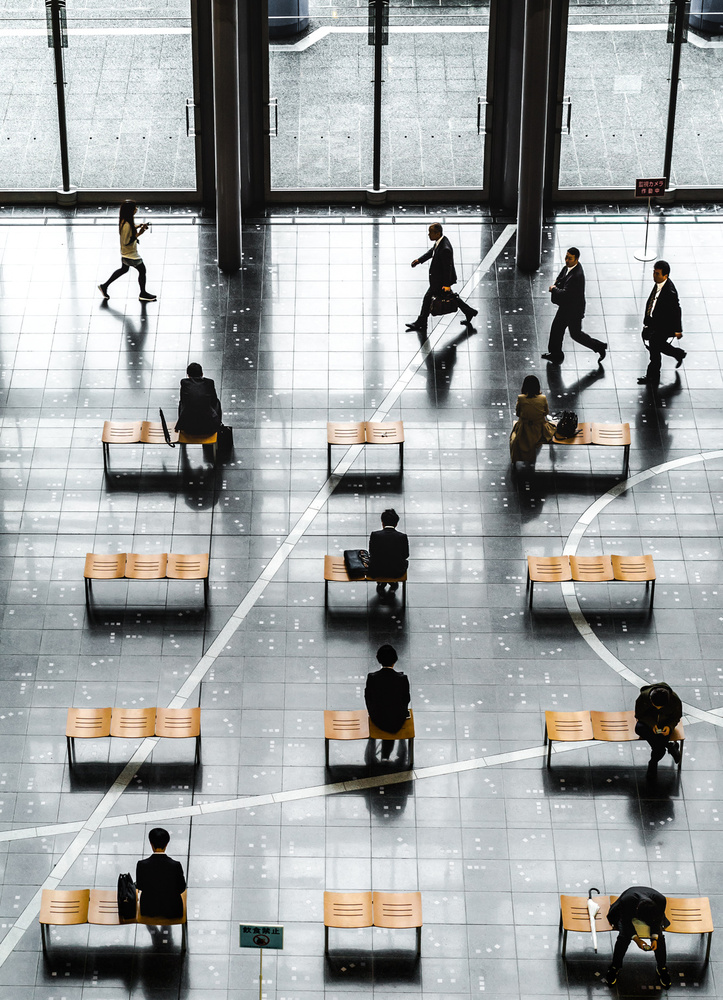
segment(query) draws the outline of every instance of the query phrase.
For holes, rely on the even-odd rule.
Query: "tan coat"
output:
[[[549,412],[546,395],[540,394],[531,398],[524,395],[519,395],[517,400],[516,411],[518,418],[513,427],[510,437],[510,456],[513,463],[519,461],[534,462],[540,445],[551,440],[555,432],[555,425],[546,419]]]

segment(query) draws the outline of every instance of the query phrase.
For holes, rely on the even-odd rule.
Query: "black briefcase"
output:
[[[437,316],[454,313],[458,308],[458,296],[453,292],[442,292],[441,295],[432,297],[430,311],[432,316]]]

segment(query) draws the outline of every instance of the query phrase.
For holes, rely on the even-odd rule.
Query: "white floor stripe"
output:
[[[172,702],[172,707],[181,707],[191,695],[238,628],[300,539],[300,533],[293,543],[288,540],[296,525],[282,543],[282,559],[277,552],[179,690]],[[84,823],[41,888],[55,887],[58,883],[57,872],[67,870],[66,858],[76,859],[94,833],[104,825],[109,813],[151,752],[157,741],[155,737],[143,741],[89,818]],[[421,368],[427,354],[447,332],[456,313],[439,322],[429,339],[418,351],[383,399],[371,420],[381,420],[395,404],[407,383],[404,376]],[[341,480],[361,452],[363,446],[352,446],[343,456],[296,523],[311,509],[318,514]],[[38,913],[40,894],[35,895],[0,944],[0,967],[4,964],[23,934],[19,927],[26,929]],[[462,296],[475,287],[502,251],[515,231],[515,225],[509,225],[495,242],[461,291]],[[280,792],[269,801],[285,801],[279,796],[304,797],[303,792]],[[223,804],[212,803],[206,811],[202,805],[199,813],[222,811]],[[152,814],[160,819],[177,814],[175,810]],[[320,786],[312,791],[314,795],[325,794]],[[396,779],[389,777],[387,783]]]
[[[620,495],[640,483],[663,473],[689,465],[723,457],[723,449],[680,458],[640,472],[617,484],[590,505],[572,528],[563,547],[563,555],[575,555],[586,529],[599,514]],[[637,674],[623,663],[600,639],[589,624],[581,608],[576,595],[574,582],[561,583],[564,600],[573,623],[581,636],[597,656],[623,678],[639,688],[650,683],[650,678],[645,678]],[[686,715],[722,728],[723,720],[717,714],[720,710],[708,711],[683,703]]]

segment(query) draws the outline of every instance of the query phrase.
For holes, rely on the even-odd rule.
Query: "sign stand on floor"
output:
[[[241,923],[239,928],[240,932],[240,947],[258,948],[259,952],[259,1000],[263,1000],[263,951],[264,947],[280,950],[283,948],[283,925],[277,925],[245,923]]]
[[[654,259],[658,254],[654,252],[648,254],[648,246],[649,224],[651,201],[652,197],[660,197],[665,193],[666,187],[666,178],[657,178],[653,179],[636,179],[635,198],[647,198],[647,207],[644,250],[642,254],[638,253],[634,254],[635,259],[642,261],[649,261]]]

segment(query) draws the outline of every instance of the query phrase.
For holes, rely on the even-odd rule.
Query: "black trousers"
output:
[[[121,258],[121,265],[109,278],[105,283],[106,288],[118,278],[127,273],[132,266],[136,270],[141,294],[145,293],[146,289],[146,267],[142,260],[135,260],[128,258]]]
[[[612,960],[612,966],[617,969],[621,969],[624,957],[632,940],[633,935],[633,931],[621,930],[618,935],[614,948]],[[664,968],[666,965],[667,955],[664,934],[659,933],[657,947],[654,953],[658,968]]]
[[[679,360],[683,357],[685,352],[680,348],[674,347],[669,339],[660,334],[652,334],[649,340],[644,341],[648,350],[650,358],[646,373],[646,378],[652,382],[658,382],[660,378],[661,364],[661,355],[664,354]]]
[[[569,314],[559,307],[550,329],[547,352],[552,356],[554,360],[560,361],[564,360],[564,353],[562,347],[565,331],[568,329],[572,340],[589,349],[598,353],[606,349],[606,344],[589,336],[581,330],[582,317]]]
[[[651,748],[651,762],[656,762],[661,760],[665,755],[670,737],[669,735],[657,734],[653,729],[643,722],[636,722],[635,730],[639,737],[648,742]]]
[[[431,285],[423,298],[419,316],[416,322],[422,325],[426,325],[430,314],[432,298],[441,294],[442,288],[433,288]],[[469,322],[473,317],[474,309],[462,301],[460,297],[456,296],[459,309],[463,312]]]

